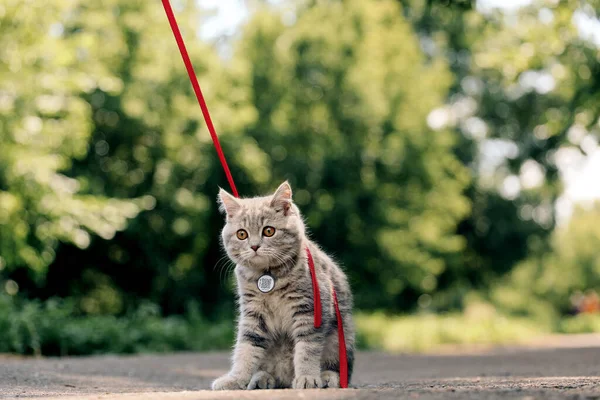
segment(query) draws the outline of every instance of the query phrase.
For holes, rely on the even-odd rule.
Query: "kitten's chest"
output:
[[[273,332],[284,333],[291,333],[292,329],[292,318],[293,312],[289,304],[282,299],[276,298],[278,296],[273,296],[273,298],[265,301],[265,304],[267,325],[272,327]]]
[[[264,320],[271,334],[284,334],[292,332],[293,321],[292,317],[294,313],[293,304],[289,299],[290,292],[275,290],[270,293],[262,293],[257,290],[252,290],[244,303],[244,307],[249,311],[260,314]]]

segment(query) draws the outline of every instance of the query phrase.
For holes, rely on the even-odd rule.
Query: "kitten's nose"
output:
[[[255,251],[256,253],[257,251],[260,246],[258,245],[254,245],[250,247],[252,248],[251,249]]]

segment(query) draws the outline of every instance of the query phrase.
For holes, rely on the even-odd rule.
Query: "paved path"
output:
[[[597,337],[593,347],[565,348],[516,348],[465,354],[409,355],[392,355],[381,353],[364,352],[358,354],[354,383],[356,389],[296,391],[292,390],[239,392],[215,392],[207,391],[212,380],[228,369],[228,354],[220,353],[132,356],[128,357],[107,356],[53,359],[34,359],[0,356],[0,398],[31,397],[49,399],[74,398],[78,399],[159,400],[179,399],[190,400],[213,399],[419,399],[532,399],[537,398],[600,399],[600,342]]]

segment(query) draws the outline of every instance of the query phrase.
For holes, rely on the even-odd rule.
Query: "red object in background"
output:
[[[589,290],[584,293],[578,291],[574,293],[571,297],[571,302],[573,309],[574,314],[587,314],[600,313],[600,298],[596,292],[592,290]]]
[[[600,312],[600,299],[595,292],[591,292],[586,294],[583,299],[579,307],[579,313],[596,313]]]

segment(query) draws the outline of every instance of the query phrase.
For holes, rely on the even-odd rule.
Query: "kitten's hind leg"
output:
[[[329,327],[327,336],[326,338],[321,361],[321,377],[324,388],[340,388],[340,370],[339,351],[337,331],[337,325],[333,322]]]
[[[264,371],[259,371],[253,375],[247,388],[248,390],[261,389],[271,389],[275,388],[275,380],[272,375]]]
[[[329,370],[328,370],[321,372],[321,377],[323,384],[322,388],[339,388],[340,386],[340,377],[338,372]]]

